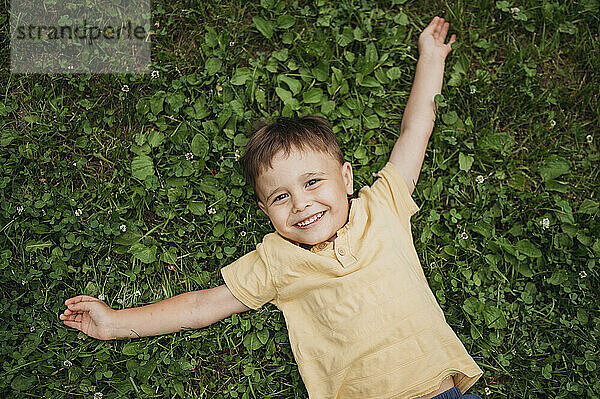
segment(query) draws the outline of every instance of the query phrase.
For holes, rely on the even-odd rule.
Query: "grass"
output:
[[[600,245],[599,201],[600,53],[598,0],[511,3],[506,1],[442,2],[370,1],[262,2],[153,2],[152,69],[159,71],[158,79],[147,75],[10,75],[7,18],[0,20],[3,34],[0,111],[0,351],[2,362],[0,393],[2,397],[90,398],[98,391],[105,397],[303,398],[307,396],[292,355],[282,314],[274,306],[225,319],[206,329],[144,339],[100,342],[64,328],[58,318],[66,298],[81,293],[103,296],[112,308],[141,306],[182,292],[222,285],[219,269],[253,248],[271,228],[242,179],[237,159],[253,120],[266,116],[322,113],[332,121],[346,156],[355,169],[356,187],[373,182],[372,173],[384,165],[398,133],[416,63],[418,34],[434,15],[444,14],[459,42],[447,62],[442,104],[414,197],[422,209],[413,218],[413,236],[425,273],[449,323],[485,373],[471,391],[489,398],[600,397],[597,375],[600,322],[598,289]]]

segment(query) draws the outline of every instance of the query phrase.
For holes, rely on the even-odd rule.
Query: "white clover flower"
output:
[[[94,395],[94,399],[101,399],[103,398],[103,394],[100,392],[95,392]]]
[[[121,224],[123,225],[120,225],[119,229],[123,232],[126,232],[127,229],[125,224]]]
[[[230,41],[229,44],[230,47],[232,47],[236,44],[235,43],[234,41]]]
[[[77,163],[75,162],[73,162],[72,165],[73,167],[77,167]]]
[[[581,271],[579,274],[580,278],[584,278],[587,277],[587,273],[585,271]]]
[[[480,184],[484,182],[485,179],[483,175],[478,175],[476,178],[476,182]]]
[[[21,283],[23,285],[24,285],[28,282],[26,280],[22,280]]]
[[[159,76],[159,71],[157,70],[153,70],[151,73],[151,77],[154,79],[158,78]]]
[[[129,92],[129,86],[127,85],[123,85],[121,90],[126,93]]]
[[[141,292],[138,290],[136,290],[134,294],[135,297],[140,296],[141,296]]]
[[[216,209],[212,207],[211,206],[208,210],[208,214],[214,215],[216,213]]]
[[[220,161],[224,161],[224,157],[222,154],[220,157]]]
[[[234,156],[236,161],[238,161],[241,156],[240,153],[239,149],[236,149]]]
[[[100,294],[98,297],[99,300],[104,301],[106,300],[104,299],[106,299],[104,294]]]
[[[476,93],[476,89],[475,86],[471,86],[470,89],[470,94],[474,94]]]
[[[469,237],[467,233],[466,232],[462,232],[461,234],[461,238],[464,240],[468,239]]]
[[[68,360],[66,360],[63,362],[63,366],[67,368],[70,368],[72,366],[72,362]]]
[[[35,327],[33,326],[30,327],[30,332],[34,332],[35,331]]]
[[[541,222],[542,227],[544,230],[549,228],[550,222],[548,218],[543,218]]]
[[[491,390],[487,387],[486,386],[484,390],[485,394],[485,395],[489,395],[491,394]]]
[[[116,300],[117,303],[122,304],[123,304],[123,299],[120,298]]]
[[[82,210],[80,209],[76,209],[74,213],[76,214],[74,215],[78,217],[82,215]]]
[[[556,121],[552,119],[550,122],[550,127],[553,128],[556,126]]]
[[[19,204],[16,208],[18,214],[21,215],[24,209],[24,207],[20,205]]]
[[[593,139],[593,136],[591,135],[587,135],[586,138],[587,143],[592,143]]]
[[[241,237],[245,237],[247,233],[245,231],[241,231],[240,234]]]
[[[219,83],[217,83],[215,87],[216,90],[219,95],[220,95],[220,94],[222,90],[222,85]]]
[[[42,216],[46,216],[46,212],[43,208],[42,211]]]
[[[193,159],[193,154],[190,152],[189,152],[185,154],[186,159],[189,161]]]
[[[409,51],[411,50],[411,46],[408,46],[406,50]]]
[[[372,172],[372,176],[375,177],[377,177],[377,172]]]
[[[517,7],[512,7],[514,8],[510,8],[510,11],[513,15],[519,13],[520,11],[521,10]]]

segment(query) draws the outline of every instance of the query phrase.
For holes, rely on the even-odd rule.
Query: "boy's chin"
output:
[[[283,234],[279,233],[282,236],[289,241],[290,241],[296,244],[304,246],[313,246],[324,242],[331,241],[336,238],[336,234],[328,238],[321,239],[318,237],[314,237],[316,238],[312,239],[305,237],[295,237],[287,236]]]

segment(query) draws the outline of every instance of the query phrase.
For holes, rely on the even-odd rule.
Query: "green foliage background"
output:
[[[445,16],[459,40],[448,61],[438,117],[414,197],[422,209],[413,218],[414,238],[426,275],[452,327],[485,373],[471,391],[491,398],[600,397],[598,375],[600,323],[598,284],[600,247],[599,200],[600,54],[598,1],[511,1],[429,2],[346,0],[340,2],[263,0],[259,2],[153,1],[153,68],[160,75],[10,75],[9,70],[9,28],[6,12],[1,15],[2,88],[0,101],[0,397],[92,398],[97,391],[105,397],[302,398],[307,397],[289,346],[284,318],[274,306],[228,318],[206,329],[145,339],[100,342],[66,328],[58,319],[65,299],[77,294],[103,295],[112,308],[140,306],[184,292],[222,285],[219,269],[252,249],[271,228],[244,183],[237,160],[253,123],[259,117],[319,113],[331,120],[345,155],[355,168],[356,188],[373,182],[372,174],[383,166],[396,139],[417,62],[417,36],[435,14]]]

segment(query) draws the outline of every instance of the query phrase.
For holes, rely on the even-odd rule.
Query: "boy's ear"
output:
[[[353,195],[353,172],[351,164],[349,162],[345,162],[342,166],[342,175],[346,189],[346,193],[349,195]]]
[[[258,204],[259,208],[263,211],[264,214],[268,216],[268,213],[267,213],[263,204],[259,199]]]

